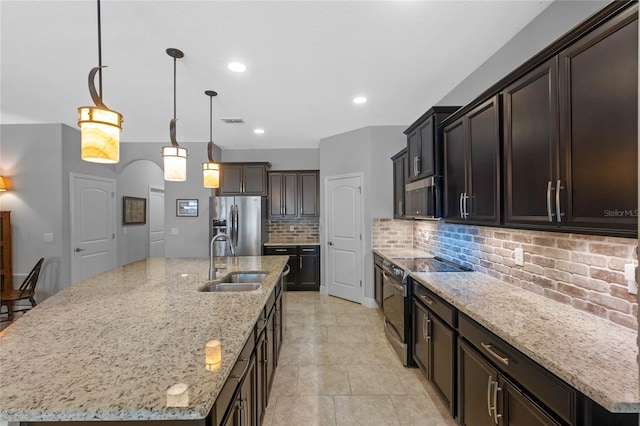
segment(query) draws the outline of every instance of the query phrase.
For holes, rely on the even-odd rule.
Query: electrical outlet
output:
[[[524,253],[522,248],[515,248],[515,264],[518,266],[523,266],[524,264]]]
[[[44,233],[44,242],[47,243],[53,243],[54,241],[54,234],[52,233]]]
[[[294,225],[290,225],[289,229],[291,232],[295,231]]]
[[[633,264],[626,264],[625,266],[624,273],[627,284],[628,292],[631,294],[638,294],[638,287],[636,279],[636,265],[632,263]]]
[[[179,235],[179,228],[175,227],[173,228],[171,228],[171,235]]]

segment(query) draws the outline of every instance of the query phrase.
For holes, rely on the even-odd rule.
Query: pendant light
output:
[[[79,117],[78,125],[81,129],[81,157],[84,161],[99,163],[119,163],[119,142],[122,125],[123,117],[119,112],[109,109],[102,101],[102,71],[101,44],[101,25],[100,0],[97,0],[98,40],[98,67],[92,68],[89,74],[88,81],[90,94],[95,106],[84,106],[78,108]],[[99,77],[99,94],[96,90],[94,79],[97,72]]]
[[[168,55],[174,58],[174,100],[173,104],[174,110],[174,116],[170,123],[170,137],[172,145],[163,147],[162,150],[162,155],[164,159],[164,179],[167,181],[186,181],[186,165],[188,150],[185,148],[180,147],[176,139],[176,59],[184,56],[183,52],[178,49],[172,48],[168,48],[166,51]]]
[[[219,188],[219,180],[220,176],[219,165],[214,162],[213,153],[212,126],[212,98],[217,95],[216,91],[208,90],[204,93],[210,97],[210,140],[207,147],[208,158],[208,162],[202,163],[203,179],[203,184],[205,188]]]
[[[7,187],[5,183],[4,178],[3,176],[0,176],[0,191],[2,192],[7,191]]]

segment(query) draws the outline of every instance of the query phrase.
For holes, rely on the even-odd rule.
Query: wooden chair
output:
[[[8,289],[3,290],[0,294],[0,306],[5,305],[7,306],[9,320],[13,320],[13,303],[19,300],[29,299],[33,309],[36,305],[36,302],[34,298],[36,285],[38,281],[39,275],[44,258],[40,258],[40,259],[25,279],[18,290]]]

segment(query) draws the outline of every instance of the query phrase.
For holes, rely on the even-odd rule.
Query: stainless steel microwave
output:
[[[420,219],[429,219],[440,218],[442,215],[442,177],[438,176],[433,176],[410,183],[405,185],[405,198],[406,208],[405,217]]]

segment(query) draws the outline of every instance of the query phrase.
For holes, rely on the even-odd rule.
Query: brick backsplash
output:
[[[270,219],[268,224],[269,238],[271,240],[285,241],[306,240],[319,240],[319,218],[291,219]],[[294,231],[291,231],[291,226],[293,226]]]
[[[637,313],[638,305],[636,296],[628,293],[624,272],[624,264],[637,263],[636,247],[638,243],[637,239],[584,235],[448,224],[441,221],[415,221],[384,219],[373,219],[373,248],[416,248],[471,267],[476,271],[489,275],[503,281],[604,318],[633,329],[638,329]],[[515,248],[522,248],[524,252],[524,266],[515,266],[514,253]],[[399,236],[404,238],[401,242]]]

